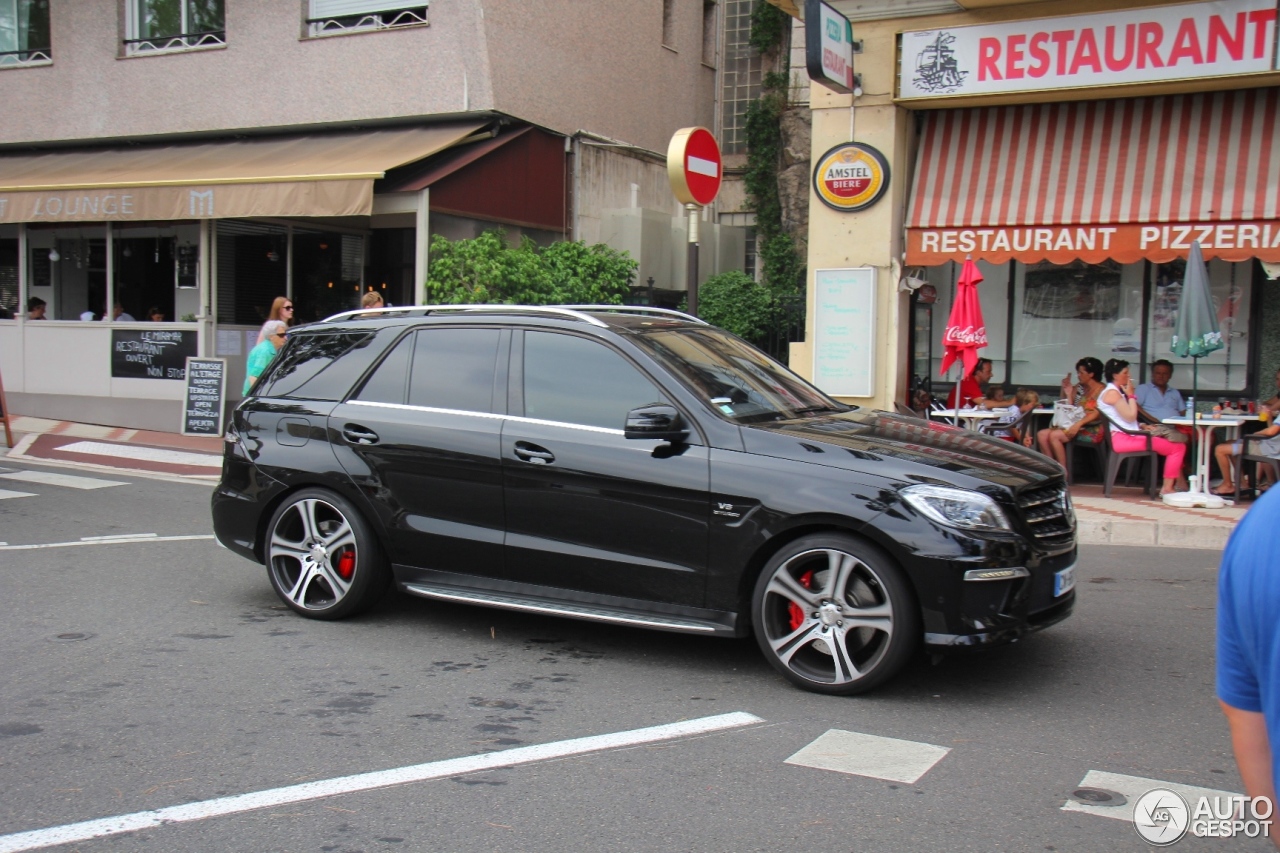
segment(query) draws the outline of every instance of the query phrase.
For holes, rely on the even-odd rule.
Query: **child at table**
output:
[[[1039,395],[1035,390],[1027,388],[1019,388],[1015,394],[1013,404],[1005,408],[993,409],[1000,415],[991,430],[990,434],[1031,447],[1032,430],[1023,430],[1008,425],[1013,423],[1024,414],[1031,411],[1039,405]]]

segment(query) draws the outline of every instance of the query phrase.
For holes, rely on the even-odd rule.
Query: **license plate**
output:
[[[1056,572],[1054,576],[1054,597],[1059,597],[1071,591],[1075,585],[1075,572],[1076,566],[1073,565],[1065,569]]]

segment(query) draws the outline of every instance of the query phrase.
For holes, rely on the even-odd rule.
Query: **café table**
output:
[[[1186,416],[1162,419],[1161,423],[1172,426],[1190,426],[1196,431],[1196,473],[1188,491],[1165,495],[1163,502],[1176,507],[1192,507],[1221,508],[1233,502],[1209,492],[1208,485],[1210,477],[1211,449],[1211,434],[1214,429],[1224,429],[1223,440],[1230,441],[1238,437],[1242,423],[1253,420],[1261,420],[1257,414],[1222,414],[1216,417],[1210,414],[1198,414],[1193,418]]]
[[[1004,412],[981,408],[962,408],[957,411],[956,409],[939,409],[930,411],[930,416],[935,419],[949,421],[955,423],[957,419],[963,421],[967,429],[976,430],[983,421],[999,418]]]

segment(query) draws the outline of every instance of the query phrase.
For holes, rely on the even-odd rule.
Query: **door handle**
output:
[[[379,436],[372,431],[362,426],[353,424],[346,424],[343,429],[342,434],[347,441],[352,444],[366,446],[376,444],[379,440]]]
[[[551,452],[537,445],[521,441],[515,444],[514,452],[517,457],[532,464],[542,465],[554,462],[555,457]]]

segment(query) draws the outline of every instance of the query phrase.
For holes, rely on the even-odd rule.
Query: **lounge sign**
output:
[[[56,189],[33,191],[0,192],[0,223],[133,221],[205,219],[268,216],[368,215],[372,209],[372,183],[367,180],[333,180],[230,184]]]
[[[951,261],[961,261],[967,256],[997,264],[1013,260],[1028,263],[1044,261],[1062,265],[1078,259],[1091,264],[1110,259],[1126,264],[1146,260],[1159,263],[1187,257],[1193,241],[1199,241],[1204,257],[1236,262],[1255,258],[1280,264],[1280,223],[1273,221],[1242,221],[1019,227],[937,228],[912,228],[907,231],[906,264],[913,266],[932,266]]]
[[[1205,2],[995,24],[902,33],[898,97],[912,99],[1107,86],[1257,73],[1275,70],[1277,10],[1275,0],[1220,0]]]

